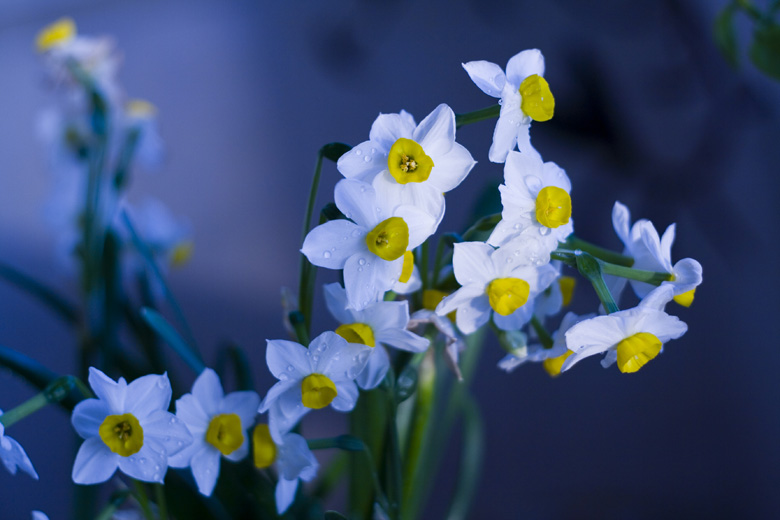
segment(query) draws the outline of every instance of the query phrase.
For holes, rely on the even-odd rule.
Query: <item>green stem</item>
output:
[[[422,288],[422,292],[423,291],[430,287],[428,283],[429,279],[429,251],[430,243],[427,239],[418,249],[420,256],[418,263],[418,268],[420,272]]]
[[[18,270],[4,263],[0,263],[0,277],[4,278],[6,281],[20,289],[24,290],[47,306],[69,324],[74,325],[78,323],[79,319],[79,315],[75,305],[68,301],[53,290]]]
[[[457,128],[480,121],[490,119],[497,118],[500,113],[501,105],[497,104],[475,111],[456,115],[456,128]]]
[[[159,520],[169,520],[167,504],[164,487],[161,483],[155,483],[154,485],[156,500],[158,508],[159,516]]]
[[[130,479],[132,480],[135,491],[134,495],[140,506],[143,514],[146,520],[155,520],[154,516],[151,509],[148,496],[145,488],[143,483],[135,479]]]
[[[599,261],[601,270],[605,274],[614,275],[658,286],[665,281],[670,281],[672,278],[670,274],[665,272],[659,272],[636,269]]]
[[[439,275],[441,268],[441,263],[446,243],[442,236],[438,241],[435,255],[434,260],[434,264],[432,276],[432,280],[430,286],[431,288],[435,288],[437,286]]]
[[[566,241],[559,249],[577,250],[581,250],[591,254],[595,257],[610,263],[627,267],[631,267],[634,262],[633,258],[615,252],[595,245],[579,238],[572,234],[568,237]]]
[[[62,376],[53,381],[41,392],[19,405],[0,416],[0,421],[6,428],[36,412],[47,405],[58,403],[66,399],[74,388],[78,389],[86,398],[92,397],[91,393],[79,379],[72,376]]]
[[[547,330],[538,318],[534,315],[531,319],[531,324],[539,339],[542,344],[543,348],[548,349],[552,348],[553,344],[553,339]]]
[[[114,492],[111,496],[107,505],[100,512],[96,518],[96,520],[111,520],[114,514],[124,502],[126,500],[130,493],[128,489],[125,489]]]
[[[311,300],[313,297],[313,278],[316,272],[314,267],[308,260],[305,255],[300,254],[299,297],[299,308],[304,318],[304,327],[307,334],[310,328],[311,320]],[[311,228],[311,220],[318,191],[321,175],[323,159],[323,148],[318,153],[314,174],[311,185],[304,219],[301,243],[303,243]]]
[[[607,313],[617,312],[619,309],[611,293],[605,283],[602,274],[600,263],[597,259],[585,252],[578,251],[575,255],[578,271],[591,282],[598,297]]]

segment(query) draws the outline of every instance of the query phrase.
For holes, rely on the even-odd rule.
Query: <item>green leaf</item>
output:
[[[731,66],[735,67],[738,63],[738,52],[735,27],[734,22],[734,15],[736,11],[734,5],[729,5],[717,16],[714,25],[713,30],[715,41],[720,50]]]
[[[751,46],[749,53],[752,62],[757,68],[769,76],[775,79],[780,79],[780,26],[773,23],[764,25],[762,24],[757,25],[754,35],[754,40]]]
[[[141,309],[141,315],[146,322],[190,367],[196,374],[200,374],[205,367],[205,365],[199,354],[186,342],[166,319],[156,311],[149,308],[145,307]]]
[[[472,397],[468,396],[464,398],[463,407],[464,416],[463,421],[464,428],[462,446],[462,452],[457,485],[448,516],[448,520],[465,520],[468,516],[470,506],[478,485],[481,471],[481,465],[484,449],[484,426],[477,406]]]
[[[335,142],[324,145],[319,152],[322,156],[334,162],[338,161],[341,156],[351,150],[353,148],[351,146],[343,143]]]
[[[78,323],[79,317],[76,306],[66,300],[50,288],[10,266],[0,263],[0,278],[4,279],[11,284],[33,296],[68,323],[74,325]]]
[[[223,346],[220,350],[218,362],[215,364],[222,369],[228,360],[232,363],[236,376],[239,390],[243,391],[254,390],[253,380],[251,367],[245,352],[240,346],[234,343]],[[224,370],[217,370],[221,373]]]
[[[396,402],[401,403],[413,395],[417,388],[418,378],[418,372],[417,367],[410,363],[406,365],[399,375],[396,383],[395,394]]]

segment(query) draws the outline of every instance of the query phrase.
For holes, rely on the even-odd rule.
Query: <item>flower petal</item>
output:
[[[383,170],[387,168],[387,153],[390,147],[385,148],[380,144],[372,140],[359,144],[340,157],[337,162],[337,170],[346,178],[369,183]]]
[[[317,226],[308,233],[300,250],[313,265],[330,269],[342,269],[347,259],[354,254],[366,250],[365,239],[365,230],[354,223],[343,219],[337,219]]]
[[[312,372],[312,366],[311,361],[308,355],[308,349],[296,342],[284,340],[267,340],[266,361],[270,371],[279,381],[296,380],[301,379]]]
[[[193,455],[191,463],[192,473],[197,484],[200,493],[206,496],[211,496],[219,475],[220,467],[220,452],[211,446],[205,446],[202,450]]]
[[[261,402],[258,408],[258,413],[264,413],[270,409],[274,404],[277,401],[287,392],[293,390],[296,386],[300,387],[300,379],[296,379],[294,380],[287,380],[278,382],[271,387],[265,397]]]
[[[337,395],[331,403],[331,406],[336,410],[346,412],[351,411],[354,407],[358,398],[359,392],[356,384],[352,381],[343,381],[339,382],[336,382],[337,390]]]
[[[128,457],[119,456],[118,461],[119,468],[122,472],[131,477],[141,481],[162,483],[168,466],[164,445],[156,439],[150,439],[145,437],[143,445],[140,451],[135,454]]]
[[[376,335],[376,340],[381,343],[400,349],[416,353],[421,352],[427,349],[430,343],[428,339],[419,336],[410,331],[397,328],[392,329],[388,328],[381,331]]]
[[[445,193],[450,191],[457,187],[465,179],[476,163],[468,150],[463,146],[458,143],[453,143],[452,147],[448,153],[436,158],[435,165],[431,172],[428,183],[435,187],[438,192]]]
[[[347,301],[345,289],[338,283],[332,283],[323,286],[323,290],[327,307],[332,316],[340,323],[352,323],[356,321],[352,312],[347,309]]]
[[[481,90],[488,95],[495,98],[499,98],[506,81],[506,77],[503,70],[497,64],[482,60],[463,63],[462,65],[472,80],[478,87]]]
[[[240,391],[233,392],[224,397],[217,410],[217,413],[224,414],[234,413],[238,415],[241,421],[242,429],[245,430],[254,425],[258,407],[260,403],[259,395],[253,391]]]
[[[446,104],[442,103],[421,122],[414,131],[413,139],[421,145],[426,154],[432,157],[446,154],[450,151],[455,140],[455,115],[451,108]]]
[[[490,161],[496,163],[504,163],[509,152],[517,145],[518,125],[524,125],[523,120],[524,116],[519,108],[515,110],[509,111],[505,114],[500,115],[494,130],[493,139],[488,156]]]
[[[480,242],[462,242],[454,245],[453,260],[453,268],[455,277],[459,284],[463,286],[474,284],[484,284],[493,279],[494,275],[494,267],[491,258],[494,248],[487,244]]]
[[[361,321],[370,325],[376,338],[381,331],[387,329],[405,329],[409,320],[408,302],[404,300],[402,301],[380,301],[367,307],[361,314]]]
[[[279,448],[277,462],[277,466],[280,477],[286,480],[294,480],[300,478],[306,481],[310,480],[316,475],[316,471],[319,465],[317,460],[309,448],[306,440],[300,435],[294,433],[290,433],[283,436],[283,442]]]
[[[347,259],[343,269],[344,282],[348,300],[348,309],[362,310],[368,305],[379,300],[387,289],[392,286],[393,280],[377,280],[377,273],[378,264],[387,262],[372,254],[356,254]]]
[[[193,442],[193,436],[184,421],[169,412],[163,410],[159,410],[149,415],[141,424],[144,431],[144,443],[153,438],[163,446],[167,455],[172,455],[180,451]]]
[[[293,480],[287,480],[283,478],[279,478],[275,491],[275,497],[278,515],[281,515],[288,509],[293,502],[300,481],[297,478]]]
[[[327,376],[336,383],[345,380],[351,381],[362,371],[367,362],[371,348],[363,345],[349,343],[343,338],[334,332],[326,331],[313,340],[310,347],[312,359],[316,359],[313,371]]]
[[[349,179],[343,179],[337,183],[334,192],[334,200],[338,208],[347,218],[352,220],[360,227],[366,229],[371,229],[382,220],[384,216],[376,201],[377,196],[375,190],[372,185],[367,183]]]
[[[192,395],[196,398],[206,415],[210,417],[216,414],[224,395],[223,389],[219,377],[213,369],[209,368],[205,368],[194,382],[192,389]]]
[[[487,295],[484,294],[476,298],[471,299],[465,304],[459,307],[456,314],[456,322],[459,329],[465,334],[471,334],[487,323],[490,317],[491,309]]]
[[[78,434],[85,439],[98,436],[99,427],[110,413],[106,403],[98,399],[87,399],[78,403],[74,409],[71,418],[72,425]]]
[[[396,141],[400,138],[412,139],[416,125],[414,119],[408,112],[402,111],[401,113],[383,114],[379,115],[372,125],[369,136],[370,141],[374,144],[378,144],[381,149],[385,154],[385,160],[384,167],[387,168],[387,162],[386,155]]]
[[[161,375],[151,374],[139,378],[130,383],[127,388],[127,394],[131,399],[126,400],[127,412],[131,413],[141,420],[152,412],[159,410],[167,410],[170,404],[172,393],[170,382],[166,374]]]
[[[72,472],[72,478],[75,483],[87,485],[101,483],[106,481],[113,475],[117,468],[120,456],[112,452],[99,437],[93,437],[86,440],[80,447],[75,460]]]
[[[613,207],[612,214],[612,220],[613,228],[625,247],[628,247],[630,242],[630,213],[627,207],[618,201],[616,201]]]
[[[101,371],[90,366],[88,380],[90,385],[98,398],[105,402],[111,414],[119,414],[126,413],[125,404],[127,385],[122,377],[117,383],[111,379]]]
[[[370,390],[377,387],[381,383],[388,371],[390,366],[389,358],[384,347],[378,344],[376,347],[368,349],[370,353],[367,358],[368,362],[356,378],[356,382],[359,387],[365,390]]]
[[[544,57],[539,49],[528,49],[517,54],[508,61],[506,69],[506,75],[508,80],[515,88],[519,87],[523,80],[529,76],[536,74],[540,76],[544,76],[545,68]]]

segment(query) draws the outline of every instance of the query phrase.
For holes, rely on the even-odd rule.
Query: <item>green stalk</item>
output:
[[[154,485],[156,500],[158,508],[159,514],[159,520],[169,520],[167,504],[164,487],[161,483],[155,483]]]
[[[672,278],[670,274],[665,272],[656,272],[631,268],[600,261],[601,271],[605,274],[614,275],[658,286],[665,281],[670,281]]]
[[[542,344],[543,348],[548,349],[552,348],[553,344],[553,339],[547,330],[538,318],[534,315],[531,319],[531,324],[540,340]]]
[[[590,254],[579,251],[575,255],[578,271],[591,282],[598,297],[607,313],[617,312],[619,309],[611,293],[605,283],[602,274],[600,262]]]
[[[140,506],[143,514],[146,520],[155,520],[154,516],[151,509],[147,493],[143,483],[135,479],[130,479],[132,480],[135,491],[134,495]]]
[[[498,104],[478,110],[462,114],[456,114],[456,128],[457,128],[480,121],[499,117],[501,106]]]
[[[47,405],[59,403],[68,398],[72,390],[77,389],[82,393],[85,398],[92,397],[92,394],[80,380],[72,376],[63,376],[56,379],[46,386],[44,390],[31,398],[0,416],[0,421],[5,427],[9,427],[13,424],[36,412]]]
[[[633,258],[615,252],[595,245],[579,238],[572,234],[568,237],[563,245],[558,249],[581,250],[586,252],[601,260],[611,263],[627,267],[631,267],[634,262]]]
[[[23,290],[41,302],[66,322],[71,325],[77,324],[79,320],[79,314],[74,304],[68,301],[57,293],[57,292],[9,265],[0,262],[0,277],[18,288]]]

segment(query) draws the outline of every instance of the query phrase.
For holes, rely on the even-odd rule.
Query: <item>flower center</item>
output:
[[[176,268],[184,266],[191,258],[193,253],[194,245],[191,240],[184,240],[177,243],[172,249],[170,259],[170,263],[172,267]]]
[[[206,441],[226,456],[230,454],[240,447],[244,441],[244,437],[241,424],[241,420],[237,414],[234,413],[230,414],[221,414],[217,415],[212,418],[206,433]]]
[[[108,415],[104,420],[99,428],[99,436],[112,452],[124,457],[130,456],[138,452],[142,448],[144,439],[143,429],[135,416],[128,413],[121,415]]]
[[[399,283],[407,283],[410,279],[413,272],[414,264],[414,254],[410,251],[405,251],[403,257],[403,263],[402,272],[399,278]]]
[[[74,38],[76,31],[75,22],[70,18],[63,18],[43,28],[38,34],[36,38],[36,45],[39,52],[44,52],[56,46],[66,43]]]
[[[341,336],[349,343],[361,344],[371,347],[375,347],[375,340],[373,332],[369,325],[362,323],[353,323],[351,324],[341,324],[335,331],[335,333]]]
[[[442,300],[450,293],[434,289],[428,289],[423,291],[422,302],[423,308],[429,310],[434,311]],[[456,320],[456,310],[446,315],[454,323]]]
[[[689,307],[693,302],[696,288],[695,288],[683,293],[675,296],[673,298],[676,303],[685,307]]]
[[[563,364],[568,357],[573,354],[573,351],[567,350],[565,353],[559,356],[551,358],[548,358],[543,361],[543,367],[546,371],[551,377],[556,377],[560,375],[561,369]]]
[[[572,210],[571,200],[569,194],[564,190],[555,186],[547,186],[538,193],[536,200],[536,219],[542,225],[549,228],[555,228],[568,223],[571,216]]]
[[[434,165],[433,160],[426,154],[421,146],[413,140],[404,138],[399,138],[393,145],[390,150],[388,156],[388,169],[390,173],[397,182],[401,184],[405,184],[411,182],[415,182],[419,183],[427,180]]]
[[[384,260],[391,261],[398,259],[405,253],[408,246],[409,238],[409,231],[408,226],[404,220],[399,217],[391,217],[379,223],[372,231],[366,235],[366,243],[370,251]]]
[[[254,463],[257,468],[261,469],[269,467],[275,462],[277,455],[277,448],[270,434],[269,427],[267,424],[258,424],[253,431],[253,443]]]
[[[325,375],[314,373],[304,378],[301,384],[302,400],[304,406],[314,409],[320,409],[325,407],[330,404],[337,395],[337,390],[335,385],[332,380]]]
[[[650,333],[641,332],[624,339],[617,344],[617,364],[621,372],[626,373],[636,372],[649,361],[656,357],[660,353],[662,346],[661,341],[654,335]]]
[[[501,278],[491,281],[487,288],[486,292],[489,298],[490,305],[495,312],[503,316],[507,316],[513,313],[527,302],[530,291],[530,285],[525,281],[518,278]]]
[[[549,120],[553,117],[555,102],[547,81],[541,76],[534,74],[524,79],[519,88],[519,92],[522,96],[521,105],[521,110],[532,119],[535,121],[545,121]]]

